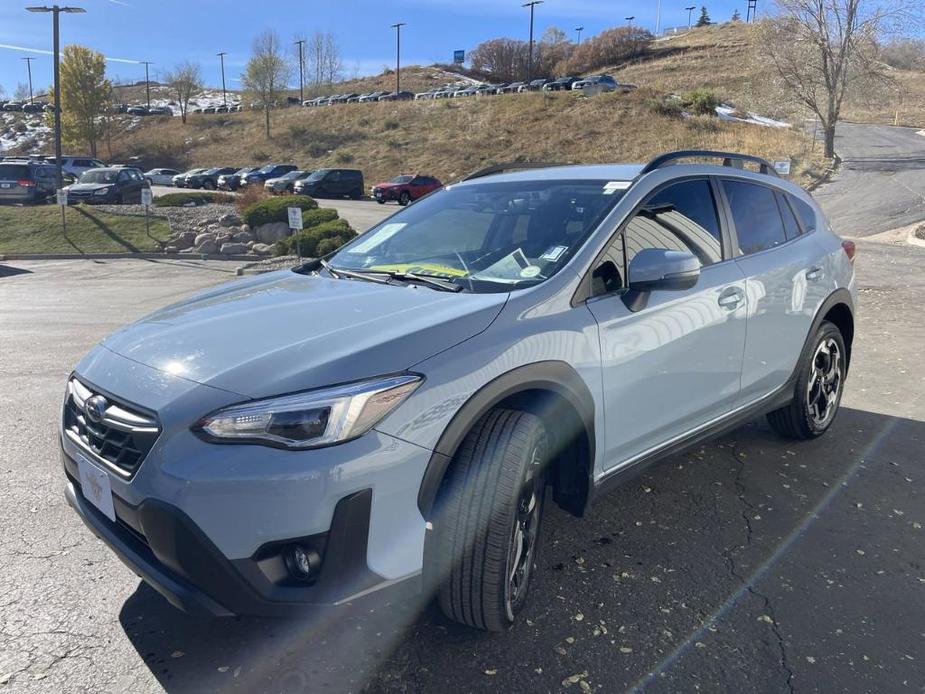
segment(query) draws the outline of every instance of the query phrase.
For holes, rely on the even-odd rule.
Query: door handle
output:
[[[729,310],[735,310],[742,302],[743,298],[739,291],[734,289],[732,289],[722,293],[718,299],[718,305]]]
[[[824,269],[819,266],[815,266],[806,272],[806,279],[810,281],[816,281],[821,280],[824,276]]]

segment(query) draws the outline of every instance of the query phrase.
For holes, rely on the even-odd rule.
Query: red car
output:
[[[435,190],[443,187],[442,183],[434,177],[419,175],[403,174],[394,177],[387,182],[375,184],[372,189],[372,196],[378,203],[383,204],[389,200],[393,200],[404,206]]]

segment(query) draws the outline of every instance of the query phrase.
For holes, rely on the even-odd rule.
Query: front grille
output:
[[[68,384],[63,416],[64,433],[71,441],[124,477],[129,477],[133,475],[156,441],[160,431],[156,418],[109,396],[95,392],[73,377]]]

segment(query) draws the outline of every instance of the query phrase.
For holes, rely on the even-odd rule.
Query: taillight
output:
[[[28,179],[21,179],[17,181],[18,185],[22,187],[35,187],[36,184],[34,180]]]
[[[856,251],[856,244],[852,241],[848,240],[844,240],[841,245],[849,260],[849,262],[853,264],[854,262]]]

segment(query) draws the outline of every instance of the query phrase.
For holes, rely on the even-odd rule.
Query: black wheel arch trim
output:
[[[459,446],[472,426],[493,407],[513,396],[533,390],[544,390],[551,391],[567,400],[578,414],[584,426],[589,446],[589,468],[593,469],[593,463],[595,450],[594,399],[586,383],[572,366],[565,362],[551,360],[518,367],[495,378],[476,391],[456,413],[439,438],[426,469],[418,494],[418,506],[425,519],[429,519],[442,481],[449,465]]]

